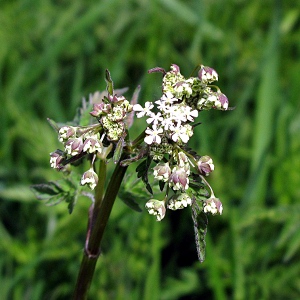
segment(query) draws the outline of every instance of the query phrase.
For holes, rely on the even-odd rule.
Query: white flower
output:
[[[169,106],[169,105],[166,104],[166,102],[160,99],[154,102],[157,104],[157,108],[161,111],[163,112],[167,110]]]
[[[147,135],[144,139],[145,142],[150,145],[150,144],[155,143],[160,144],[161,142],[161,138],[159,134],[163,133],[163,129],[161,128],[157,128],[157,126],[155,125],[153,125],[151,130],[149,127],[145,130],[145,132]]]
[[[84,173],[81,179],[81,185],[87,185],[93,190],[96,186],[98,182],[98,177],[96,173],[94,172],[93,168],[90,168],[88,171],[84,172]]]
[[[143,108],[140,104],[136,104],[133,106],[133,110],[138,113],[136,113],[137,118],[140,118],[146,115],[150,115],[152,113],[151,110],[154,106],[152,102],[146,102],[145,104],[145,108]]]
[[[171,137],[174,142],[176,142],[180,139],[183,143],[187,143],[189,139],[189,135],[187,133],[187,128],[178,124],[176,125],[178,126],[171,126],[170,128],[171,132],[172,130]]]
[[[174,121],[170,118],[164,118],[161,123],[162,129],[163,127],[166,132],[171,126],[174,126]]]
[[[89,136],[84,142],[83,146],[83,150],[84,152],[93,153],[97,151],[97,152],[101,153],[102,151],[102,145],[97,135],[93,135],[95,136]]]
[[[216,95],[214,94],[212,94],[207,97],[207,101],[213,104],[214,104],[219,101],[218,100],[218,99]]]
[[[183,111],[185,115],[187,120],[191,122],[195,121],[194,120],[194,118],[198,117],[198,111],[196,110],[192,110],[190,106],[185,106],[183,110]]]
[[[153,123],[153,125],[156,125],[162,121],[163,121],[163,117],[161,117],[161,113],[160,112],[156,114],[152,113],[151,112],[150,119],[149,117],[146,121],[148,124]]]
[[[182,209],[192,204],[192,199],[185,193],[183,193],[178,196],[175,196],[173,197],[169,200],[167,208],[171,209],[172,210]]]
[[[150,215],[155,215],[157,219],[157,221],[161,221],[164,218],[166,210],[165,206],[165,202],[164,201],[160,201],[155,199],[150,199],[146,204],[145,206],[147,209]]]
[[[204,201],[203,205],[204,209],[203,208],[204,213],[210,213],[214,215],[219,213],[221,216],[223,209],[223,207],[221,202],[218,198],[212,197]]]
[[[162,100],[165,104],[166,105],[172,105],[174,101],[175,102],[179,100],[178,99],[174,97],[172,93],[168,91],[161,97],[161,102]]]

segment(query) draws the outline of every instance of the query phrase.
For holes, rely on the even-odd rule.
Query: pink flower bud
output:
[[[58,149],[57,150],[51,153],[50,154],[50,166],[55,169],[61,169],[64,167],[60,164],[64,159],[64,152]]]
[[[74,156],[82,152],[83,146],[83,142],[81,137],[79,138],[72,138],[68,140],[65,144],[65,151],[69,154],[73,156]]]
[[[197,163],[198,169],[200,173],[207,176],[210,173],[214,170],[214,166],[213,161],[209,156],[202,156]]]
[[[216,71],[212,68],[205,66],[202,65],[198,73],[198,78],[204,83],[210,83],[218,80],[218,75]]]
[[[171,170],[168,162],[163,164],[158,164],[153,168],[154,172],[153,173],[155,178],[162,181],[166,182],[168,181],[171,174]]]
[[[97,175],[92,168],[85,172],[84,173],[81,179],[81,185],[87,185],[93,190],[96,186],[98,182],[98,177]]]
[[[96,134],[95,136],[91,136],[86,139],[83,144],[83,148],[82,148],[84,152],[93,153],[97,151],[99,153],[101,153],[103,147],[101,141],[97,138]]]
[[[59,141],[62,142],[66,141],[67,140],[72,137],[75,137],[76,131],[76,127],[70,126],[64,126],[59,129]]]
[[[217,198],[212,197],[203,202],[203,209],[204,213],[210,213],[214,215],[217,214],[222,214],[223,208],[221,201]]]
[[[188,175],[185,169],[178,166],[174,167],[171,174],[170,179],[169,185],[174,189],[172,190],[184,190],[188,189],[189,185],[189,180]]]
[[[222,93],[219,93],[218,98],[218,100],[221,104],[221,106],[223,110],[227,110],[228,108],[228,103],[229,103],[228,99],[226,95]]]

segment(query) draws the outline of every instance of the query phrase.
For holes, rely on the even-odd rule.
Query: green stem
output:
[[[107,187],[104,198],[103,199],[104,189],[104,185],[106,177],[106,164],[104,160],[100,160],[100,167],[98,176],[99,180],[95,192],[95,200],[92,217],[88,230],[88,239],[82,260],[73,297],[74,300],[82,300],[87,299],[88,292],[94,273],[96,265],[100,252],[100,245],[107,222],[124,176],[127,169],[127,167],[122,167],[118,164],[115,169]]]
[[[144,130],[132,143],[131,148],[133,149],[143,142],[143,141],[146,135]]]

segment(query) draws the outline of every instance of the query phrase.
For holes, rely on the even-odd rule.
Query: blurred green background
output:
[[[171,63],[179,64],[183,75],[189,76],[196,65],[203,64],[215,68],[219,74],[219,86],[236,109],[228,112],[214,111],[202,112],[198,118],[203,124],[197,128],[191,144],[202,155],[210,155],[214,160],[216,169],[209,179],[224,208],[223,216],[209,217],[206,261],[201,265],[197,260],[190,209],[177,212],[169,212],[163,222],[156,222],[153,216],[132,211],[119,200],[115,204],[102,247],[102,251],[90,293],[90,299],[219,299],[300,299],[300,293],[300,22],[300,1],[190,0],[102,0],[69,0],[1,0],[0,5],[0,139],[0,281],[1,299],[70,299],[75,282],[84,244],[89,199],[81,198],[70,216],[65,203],[49,208],[36,200],[29,189],[30,185],[60,178],[60,174],[49,168],[49,153],[59,147],[56,134],[46,121],[47,116],[59,122],[71,121],[82,98],[97,90],[105,90],[104,69],[110,69],[116,87],[130,87],[129,98],[137,85],[141,84],[140,102],[156,100],[160,96],[161,74],[147,74],[148,69],[158,66],[168,69]],[[133,130],[133,135],[144,125],[139,119]]]

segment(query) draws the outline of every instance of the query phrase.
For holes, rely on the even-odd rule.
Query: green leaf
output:
[[[133,194],[129,192],[124,192],[120,197],[121,200],[129,207],[134,210],[138,212],[142,212],[142,210],[139,206],[137,202],[134,200],[135,198],[134,194]]]
[[[126,133],[124,133],[123,136],[121,136],[116,146],[116,148],[114,152],[113,159],[113,160],[116,165],[119,161],[121,157],[123,150],[124,138],[125,140]]]
[[[152,160],[151,157],[146,158],[144,161],[140,163],[136,169],[138,179],[139,178],[141,178],[144,183],[147,190],[152,194],[153,194],[153,192],[148,180],[148,170],[150,166]]]
[[[192,206],[192,217],[194,225],[195,239],[196,247],[199,261],[202,263],[205,259],[205,249],[206,245],[205,238],[207,230],[208,220],[206,215],[200,207],[198,203],[194,200]]]
[[[109,70],[106,69],[105,76],[106,81],[107,85],[107,89],[108,93],[112,96],[114,91],[113,90],[113,83]]]
[[[62,193],[52,196],[50,196],[46,199],[42,199],[45,201],[45,205],[49,206],[53,206],[58,204],[64,201],[66,201],[67,197],[68,197],[68,193]]]
[[[34,193],[36,197],[40,200],[45,200],[52,196],[56,195],[62,192],[64,192],[63,191],[58,184],[53,182],[49,182],[49,183],[36,184],[31,186],[31,189]]]
[[[75,187],[70,180],[65,179],[54,182],[51,182],[39,184],[32,185],[31,188],[32,192],[34,193],[38,200],[45,201],[45,205],[50,206],[56,205],[63,201],[68,203],[69,214],[73,211],[77,196],[77,192]]]
[[[66,198],[65,199],[66,203],[68,203],[68,210],[70,214],[72,213],[77,199],[77,193],[73,193],[75,194],[68,194]]]
[[[59,127],[57,123],[51,119],[49,118],[47,118],[47,120],[53,129],[58,132],[59,131]]]

